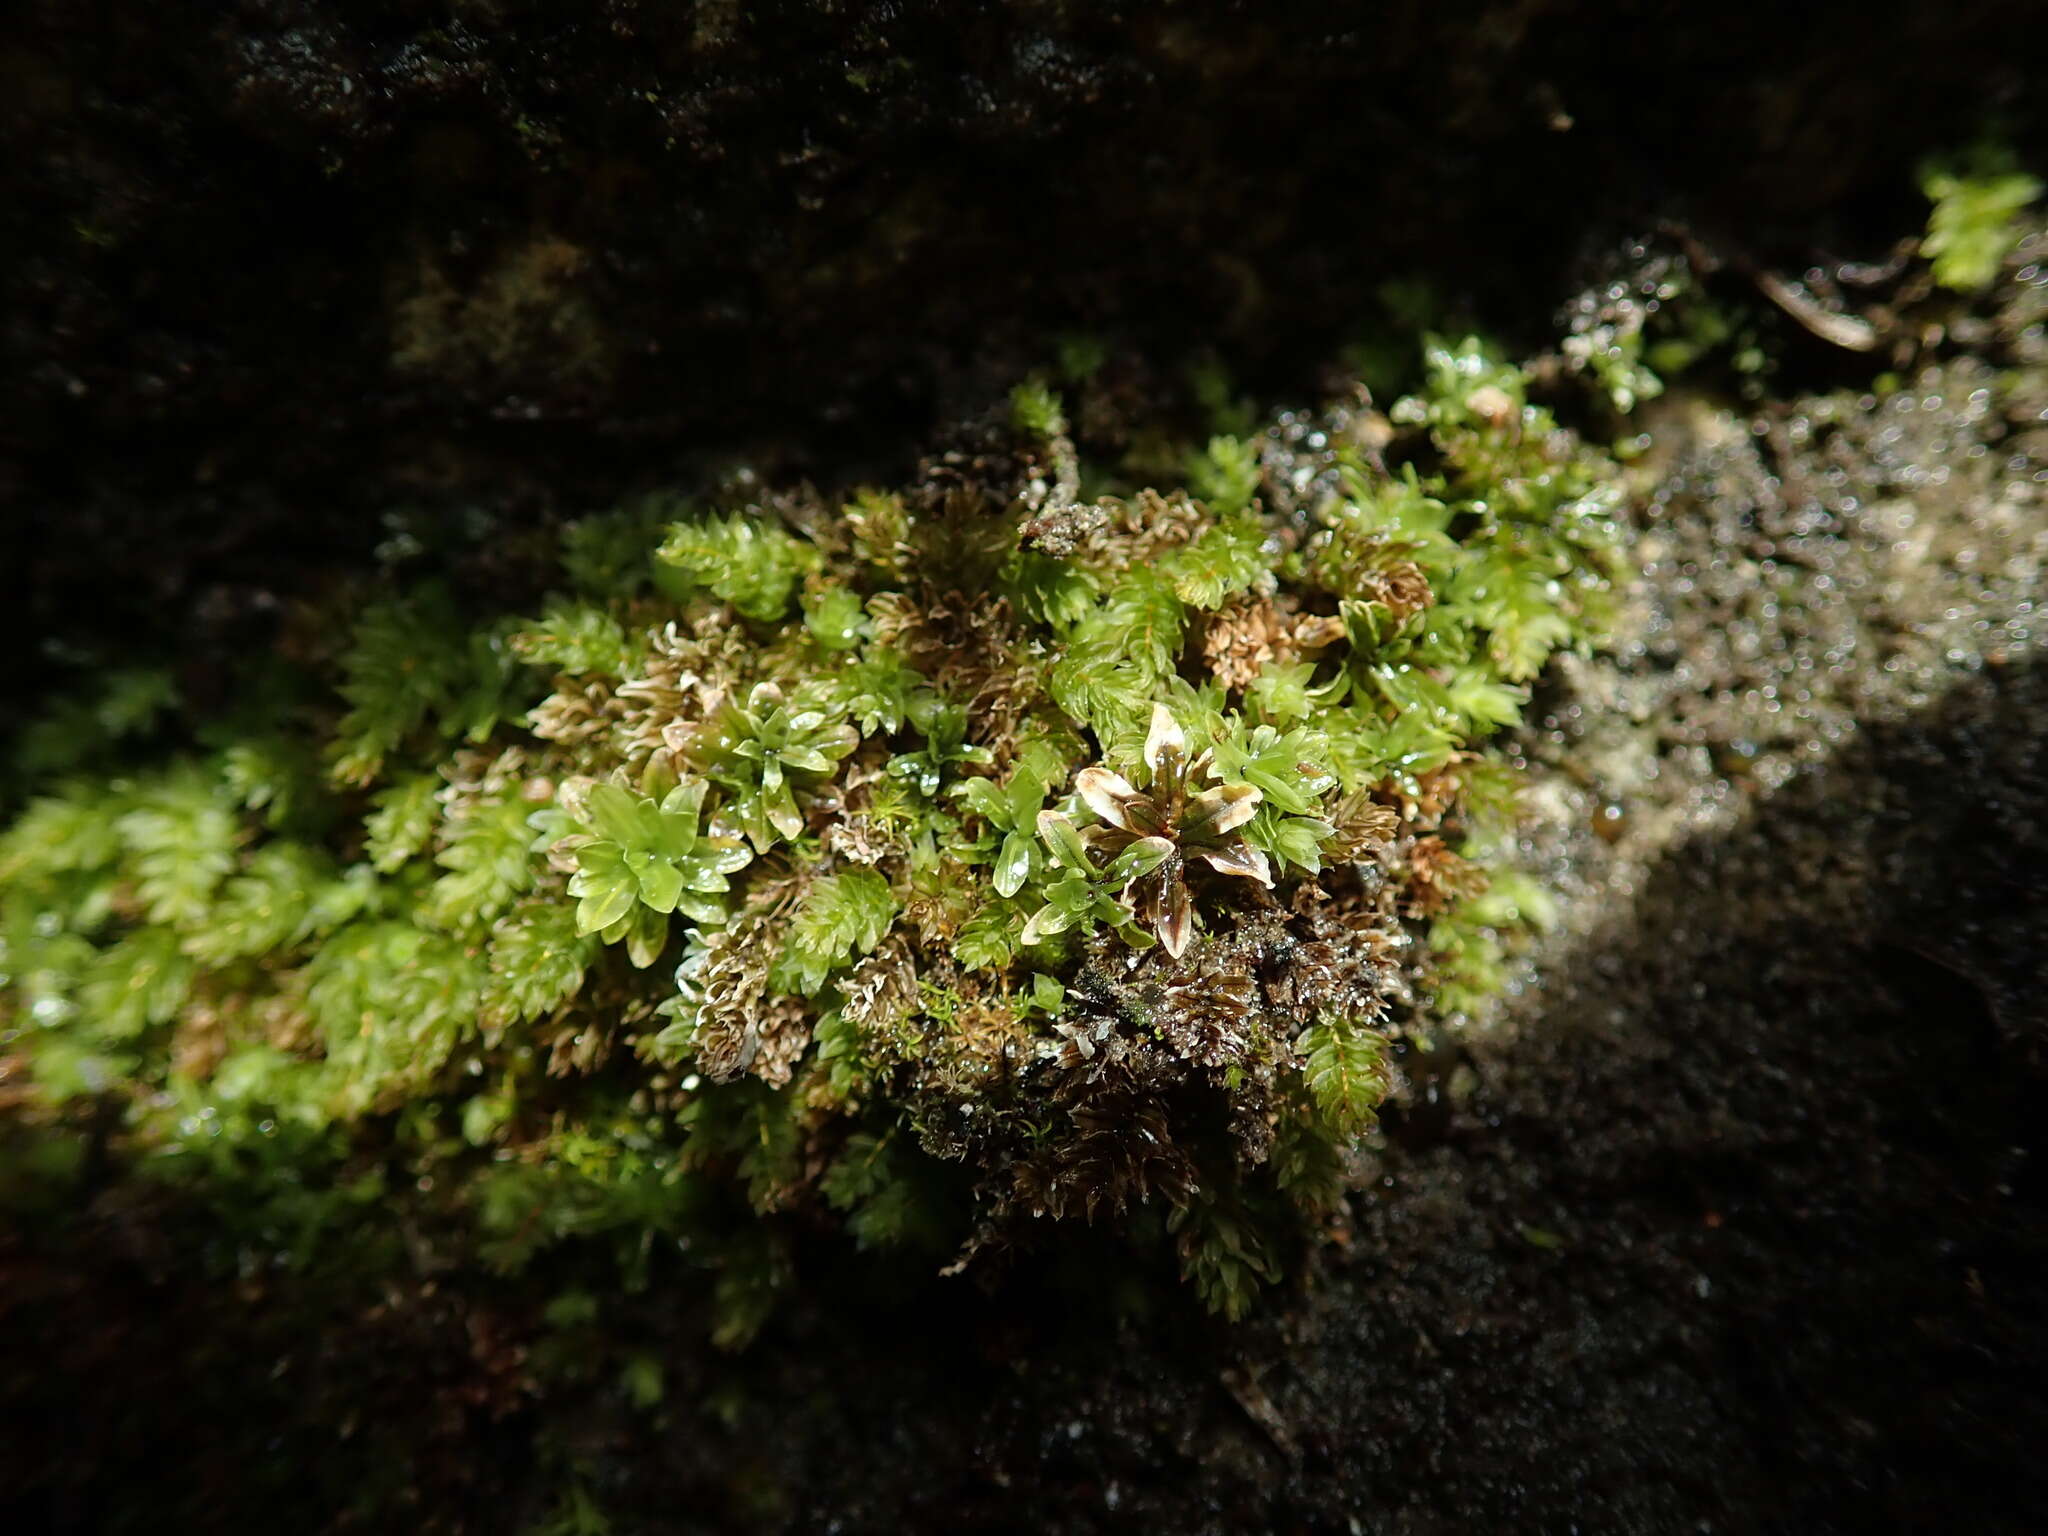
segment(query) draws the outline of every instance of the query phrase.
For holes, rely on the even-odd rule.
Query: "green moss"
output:
[[[859,1246],[932,1264],[1001,1244],[1057,1241],[1057,1221],[1112,1224],[1171,1255],[1209,1306],[1239,1317],[1346,1187],[1348,1159],[1388,1091],[1389,1000],[1418,998],[1418,1026],[1479,1006],[1499,980],[1501,932],[1540,915],[1542,893],[1498,870],[1512,798],[1478,748],[1518,719],[1529,682],[1558,648],[1591,645],[1607,619],[1616,564],[1613,468],[1530,400],[1530,378],[1474,341],[1429,342],[1385,456],[1342,439],[1310,477],[1272,482],[1281,442],[1242,423],[1183,456],[1187,485],[1080,501],[1060,402],[1037,382],[1019,388],[973,469],[830,509],[789,502],[721,510],[657,500],[567,531],[558,592],[535,618],[471,613],[434,586],[365,607],[337,657],[283,678],[249,714],[190,734],[182,754],[117,775],[98,767],[172,707],[160,685],[120,678],[104,705],[30,736],[13,769],[39,789],[0,839],[0,1017],[45,1116],[93,1101],[120,1108],[126,1147],[173,1149],[198,1169],[246,1136],[278,1170],[276,1126],[328,1157],[374,1141],[401,1178],[423,1180],[480,1262],[516,1269],[562,1243],[609,1245],[630,1284],[647,1276],[652,1232],[684,1236],[719,1339],[744,1342],[793,1280],[788,1222],[837,1221]],[[334,1184],[300,1223],[314,1233],[349,1220],[356,1196]],[[1218,372],[1203,384],[1215,417],[1238,410]]]
[[[1013,428],[1025,437],[1042,441],[1050,441],[1066,434],[1067,426],[1059,396],[1050,390],[1043,380],[1034,378],[1018,386],[1010,396],[1010,417]]]
[[[1930,260],[1935,281],[1959,292],[1972,293],[1991,286],[2005,258],[2017,244],[2022,231],[2016,217],[2042,195],[2042,182],[2022,170],[2008,150],[1993,146],[1982,146],[1955,161],[1928,163],[1921,171],[1921,188],[1932,204],[1921,251]]]

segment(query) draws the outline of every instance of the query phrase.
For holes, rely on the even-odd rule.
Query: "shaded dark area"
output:
[[[840,480],[902,464],[935,419],[1049,361],[1062,334],[1084,332],[1172,371],[1192,355],[1217,355],[1260,390],[1299,397],[1343,343],[1380,322],[1379,283],[1420,274],[1521,338],[1540,337],[1581,256],[1666,217],[1794,271],[1820,254],[1871,256],[1919,220],[1911,164],[1996,124],[2025,143],[2039,109],[2020,93],[2039,59],[2030,7],[1995,3],[1902,11],[1513,0],[1472,9],[1417,4],[876,4],[247,0],[227,7],[31,4],[0,45],[0,127],[10,166],[0,212],[0,490],[15,647],[57,639],[102,651],[267,641],[276,605],[314,590],[333,562],[361,563],[399,509],[426,526],[472,529],[567,515],[737,460]]]
[[[6,1252],[8,1505],[35,1530],[244,1529],[288,1503],[322,1529],[363,1528],[343,1511],[407,1509],[420,1530],[512,1531],[543,1517],[570,1482],[590,1489],[619,1530],[1247,1530],[1687,1529],[1788,1530],[2036,1529],[2048,1485],[2036,1451],[2048,1429],[2048,1249],[2039,1162],[2048,1036],[2048,675],[2017,662],[1971,674],[1919,718],[1868,727],[1835,757],[1761,802],[1731,834],[1679,848],[1594,950],[1551,970],[1518,1044],[1475,1055],[1481,1087],[1450,1113],[1404,1121],[1345,1250],[1288,1303],[1236,1335],[1176,1312],[1130,1318],[1116,1270],[1017,1276],[994,1296],[811,1254],[797,1304],[745,1355],[711,1352],[689,1285],[605,1298],[599,1335],[551,1339],[535,1312],[542,1287],[416,1264],[403,1282],[348,1278],[241,1274],[204,1216],[115,1190],[61,1241]],[[634,1352],[662,1362],[662,1406],[631,1409],[613,1373]]]

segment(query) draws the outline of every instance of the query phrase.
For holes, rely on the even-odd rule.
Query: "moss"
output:
[[[1986,144],[1955,160],[1931,162],[1921,170],[1921,186],[1932,205],[1921,250],[1931,263],[1934,281],[1959,292],[1973,293],[1990,287],[2024,231],[2017,216],[2043,194],[2042,182],[2023,171],[2009,149]]]
[[[397,373],[439,383],[509,391],[544,379],[554,388],[595,387],[606,381],[614,365],[612,340],[590,294],[590,253],[569,241],[544,231],[508,248],[463,288],[432,255],[422,255],[394,302],[391,323],[391,365]]]
[[[1615,560],[1611,468],[1529,400],[1530,378],[1473,340],[1424,347],[1421,388],[1376,428],[1337,430],[1309,480],[1270,478],[1266,435],[1219,436],[1186,455],[1188,485],[1082,500],[1062,402],[1034,380],[913,486],[831,508],[803,495],[717,509],[674,498],[586,521],[564,537],[558,590],[535,619],[471,614],[431,585],[362,608],[344,645],[279,674],[247,716],[208,722],[202,749],[113,776],[33,735],[18,765],[39,791],[0,841],[6,1022],[44,1115],[99,1101],[121,1107],[127,1147],[207,1159],[260,1123],[295,1126],[323,1147],[387,1137],[490,1263],[519,1268],[556,1243],[603,1237],[640,1268],[649,1231],[678,1232],[712,1273],[715,1333],[748,1338],[792,1275],[782,1222],[837,1219],[858,1245],[980,1265],[1067,1222],[1114,1224],[1171,1252],[1208,1305],[1240,1317],[1331,1202],[1389,1084],[1389,1031],[1434,1027],[1498,986],[1499,937],[1535,903],[1486,882],[1509,796],[1475,748],[1518,713],[1547,655],[1591,642],[1605,621]],[[172,704],[122,678],[103,709],[65,717],[124,743]]]

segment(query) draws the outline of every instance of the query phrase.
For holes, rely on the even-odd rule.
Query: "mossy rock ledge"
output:
[[[2048,1233],[2038,1159],[2048,1112],[2048,239],[2034,18],[2015,4],[1915,15],[1624,5],[886,4],[252,0],[224,8],[32,6],[0,47],[0,118],[13,142],[0,279],[0,569],[14,579],[0,803],[0,1519],[34,1531],[673,1531],[2034,1531],[2048,1502]]]

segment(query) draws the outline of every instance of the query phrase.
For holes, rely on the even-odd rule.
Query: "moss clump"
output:
[[[1933,205],[1920,251],[1929,259],[1935,282],[1965,294],[1989,288],[2024,232],[2018,215],[2043,194],[2042,182],[2023,170],[2008,148],[1987,144],[1955,159],[1930,163],[1922,169],[1920,186]]]
[[[1475,747],[1513,721],[1547,656],[1598,634],[1609,602],[1615,487],[1609,465],[1528,400],[1528,378],[1472,342],[1427,347],[1424,388],[1390,415],[1335,413],[1312,464],[1276,480],[1258,439],[1217,438],[1191,457],[1185,485],[1087,498],[1059,401],[1034,382],[903,493],[864,492],[836,508],[805,494],[721,509],[661,498],[568,530],[555,595],[535,619],[479,618],[431,587],[365,607],[339,642],[314,622],[246,681],[242,711],[198,723],[181,751],[137,767],[122,707],[0,835],[1,1014],[25,1093],[52,1122],[110,1102],[158,1167],[205,1169],[224,1145],[383,1148],[490,1262],[516,1267],[560,1239],[608,1233],[639,1276],[661,1231],[713,1268],[719,1335],[743,1340],[789,1274],[787,1233],[832,1216],[862,1245],[971,1257],[1032,1239],[1045,1219],[1117,1224],[1137,1245],[1167,1244],[1212,1307],[1241,1314],[1312,1214],[1333,1208],[1388,1084],[1388,1029],[1467,1008],[1497,983],[1498,933],[1537,903],[1509,878],[1488,890],[1489,841],[1512,822],[1511,785]]]

